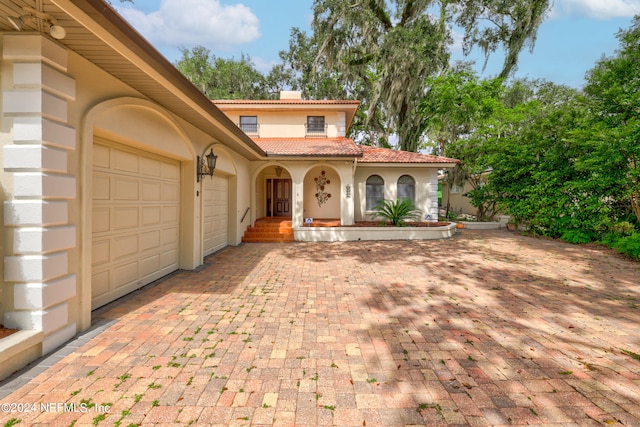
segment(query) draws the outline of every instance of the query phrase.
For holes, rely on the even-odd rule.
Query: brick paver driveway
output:
[[[274,244],[248,244],[213,255],[199,272],[180,272],[103,310],[96,321],[109,322],[103,331],[58,355],[57,361],[0,402],[4,403],[75,404],[76,413],[59,406],[47,411],[38,405],[34,412],[0,413],[2,424],[13,418],[25,425],[112,425],[279,425],[391,426],[414,425],[612,425],[640,426],[640,267],[602,250],[513,235],[505,231],[466,231],[449,241]],[[20,379],[2,386],[6,393]]]

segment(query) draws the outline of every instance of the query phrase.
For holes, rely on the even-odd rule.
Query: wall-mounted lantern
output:
[[[211,149],[209,154],[207,154],[203,157],[197,156],[197,182],[200,182],[200,177],[208,175],[212,177],[215,169],[217,158],[218,156],[214,154],[213,150]]]

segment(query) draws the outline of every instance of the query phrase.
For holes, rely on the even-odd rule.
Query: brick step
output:
[[[289,233],[257,233],[251,232],[253,233],[245,233],[244,237],[261,238],[291,238],[295,237],[293,232]]]
[[[280,228],[260,227],[249,227],[248,229],[247,227],[247,232],[263,232],[280,233],[278,232],[284,233],[288,232],[293,231],[293,228],[289,227],[290,228]]]
[[[294,242],[294,233],[291,221],[283,220],[274,220],[262,221],[258,220],[253,227],[248,227],[242,239],[243,242],[251,243],[268,242],[277,243],[290,242]]]
[[[242,239],[243,242],[250,243],[279,243],[294,242],[293,236],[289,237],[282,237],[284,236],[276,237],[269,237],[271,238],[263,237],[246,236],[246,234]]]

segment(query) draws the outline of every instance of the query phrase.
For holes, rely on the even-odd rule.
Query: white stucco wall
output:
[[[408,175],[414,178],[416,185],[416,198],[415,202],[416,208],[422,211],[424,220],[428,215],[430,220],[436,221],[438,217],[437,180],[437,168],[421,166],[396,166],[372,165],[359,163],[355,175],[355,221],[371,220],[370,212],[366,211],[366,181],[370,175],[379,175],[384,181],[384,198],[390,200],[397,200],[397,183],[399,178],[403,175]]]
[[[83,58],[51,40],[36,33],[0,35],[2,100],[0,114],[0,143],[3,148],[3,166],[0,177],[4,198],[2,252],[5,261],[0,267],[4,279],[0,288],[0,322],[6,326],[40,331],[40,353],[47,353],[91,324],[91,200],[92,148],[95,135],[126,145],[178,160],[181,168],[181,190],[180,268],[193,269],[202,263],[201,240],[201,203],[200,188],[195,179],[195,158],[211,147],[219,154],[218,173],[229,177],[229,243],[238,245],[249,221],[239,222],[244,211],[251,203],[250,189],[252,180],[249,161],[219,141],[145,98],[138,92]]]

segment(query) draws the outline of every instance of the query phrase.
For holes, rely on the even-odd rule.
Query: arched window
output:
[[[415,180],[411,176],[407,175],[403,175],[398,179],[397,188],[397,198],[400,200],[407,199],[411,200],[415,202]]]
[[[372,175],[367,179],[366,184],[366,210],[370,211],[374,209],[378,202],[384,198],[384,180],[380,176],[376,175]]]

